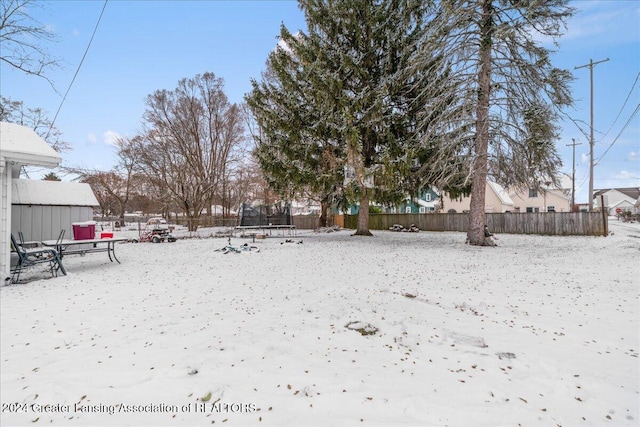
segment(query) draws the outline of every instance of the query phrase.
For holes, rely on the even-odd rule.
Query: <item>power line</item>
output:
[[[640,78],[640,71],[637,75],[635,80],[622,106],[619,112],[611,126],[603,136],[602,139],[604,139],[609,133],[615,125],[620,117],[626,105],[630,98],[637,83]]]
[[[107,4],[108,0],[105,0],[104,4],[90,39],[81,60],[71,81],[67,89],[52,121],[46,136],[44,139],[48,138],[64,102],[65,102],[67,96],[75,80],[86,57],[91,45],[100,23]]]
[[[636,107],[636,108],[629,118],[628,120],[618,134],[614,139],[605,152],[596,160],[595,165],[597,165],[612,147],[624,131],[628,126],[637,113],[640,111],[640,105],[639,103]]]
[[[593,131],[602,135],[602,138],[599,139],[598,142],[605,138],[613,128],[617,122],[625,108],[637,84],[640,79],[640,73],[638,73],[634,82],[619,112],[609,129],[605,133],[595,130]],[[575,119],[565,112],[560,113],[573,122],[577,129],[588,139],[590,135],[580,126],[580,122],[581,123],[589,127],[589,124],[581,120]]]
[[[588,133],[581,128],[579,124],[580,123],[582,123],[588,126],[588,124],[581,120],[577,120],[573,118],[568,114],[562,110],[561,114],[563,115],[571,121],[573,122],[573,123],[580,132],[588,139],[589,137]]]

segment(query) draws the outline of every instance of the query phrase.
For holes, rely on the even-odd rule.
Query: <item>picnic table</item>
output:
[[[115,243],[129,240],[124,237],[113,237],[111,238],[76,240],[64,239],[59,241],[57,240],[48,240],[42,241],[42,245],[55,248],[59,253],[61,258],[66,255],[78,254],[83,255],[88,253],[107,252],[108,255],[111,262],[114,260],[120,263],[115,254]]]

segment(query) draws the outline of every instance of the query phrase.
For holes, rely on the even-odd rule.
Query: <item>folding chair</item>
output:
[[[25,270],[30,267],[40,264],[48,263],[52,276],[57,276],[58,269],[64,275],[66,275],[66,271],[62,263],[57,250],[53,248],[44,247],[40,248],[25,248],[18,244],[13,234],[11,234],[11,238],[12,250],[16,252],[19,257],[15,266],[11,267],[12,281],[13,283],[17,283],[23,270]]]

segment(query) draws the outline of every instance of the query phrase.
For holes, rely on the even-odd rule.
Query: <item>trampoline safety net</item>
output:
[[[291,211],[289,205],[269,205],[251,206],[246,203],[242,203],[240,226],[258,226],[281,225],[292,225]]]

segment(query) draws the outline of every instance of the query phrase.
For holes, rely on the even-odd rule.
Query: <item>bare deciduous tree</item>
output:
[[[135,189],[142,186],[135,172],[138,162],[138,155],[136,148],[142,139],[138,136],[133,138],[119,137],[115,140],[116,153],[118,161],[115,167],[110,171],[103,171],[80,168],[66,167],[65,171],[77,175],[80,181],[90,184],[104,214],[115,212],[120,216],[121,223],[125,224],[125,215],[127,204]]]
[[[108,216],[119,215],[122,219],[123,215],[121,207],[122,205],[121,199],[118,194],[118,190],[122,187],[122,178],[113,171],[91,171],[67,170],[70,172],[76,173],[80,172],[78,179],[81,182],[89,184],[99,203],[102,214]]]
[[[41,7],[42,3],[34,0],[1,0],[0,6],[0,61],[29,75],[37,76],[45,79],[51,84],[51,80],[45,75],[50,68],[58,67],[58,61],[50,56],[44,45],[55,40],[54,34],[45,26],[33,18],[28,9],[34,7]]]
[[[239,207],[245,202],[256,202],[260,204],[269,205],[280,199],[274,190],[269,186],[264,177],[264,172],[254,157],[250,155],[235,172],[233,178],[232,192],[231,192],[234,202],[234,206]]]
[[[148,96],[146,102],[147,108],[144,115],[146,130],[137,149],[143,171],[149,176],[151,180],[164,189],[169,197],[179,206],[189,221],[190,229],[194,231],[197,227],[197,221],[202,213],[212,202],[228,166],[233,150],[244,138],[241,111],[237,105],[229,103],[228,99],[223,90],[223,80],[210,73],[205,73],[190,79],[182,79],[174,90],[159,90]]]
[[[230,198],[235,174],[242,164],[242,159],[246,156],[246,152],[243,121],[244,112],[237,104],[232,104],[223,118],[219,123],[220,137],[215,139],[214,150],[220,151],[218,164],[216,167],[219,174],[218,184],[214,190],[212,200],[208,203],[207,208],[209,216],[211,216],[210,209],[214,199],[219,200],[220,204],[223,208],[223,217],[230,215],[231,203]]]
[[[71,150],[70,144],[62,138],[62,132],[57,129],[48,118],[46,111],[40,108],[27,108],[22,101],[14,101],[9,98],[0,97],[0,120],[25,126],[33,130],[41,137],[55,150],[60,153]]]

